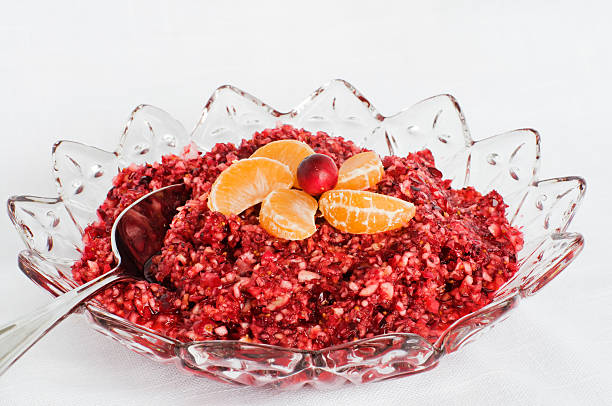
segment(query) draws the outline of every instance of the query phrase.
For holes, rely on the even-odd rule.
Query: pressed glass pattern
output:
[[[286,123],[312,131],[323,131],[352,140],[383,155],[394,154],[402,155],[424,148],[431,150],[445,178],[452,179],[454,187],[475,186],[481,193],[496,189],[509,204],[508,219],[524,233],[525,245],[519,256],[520,270],[497,293],[494,302],[458,320],[433,344],[414,334],[389,334],[316,351],[307,351],[235,341],[216,341],[181,343],[115,316],[90,301],[85,307],[85,313],[95,329],[137,352],[159,361],[172,362],[195,374],[237,384],[294,388],[309,384],[319,387],[337,386],[346,382],[363,383],[425,371],[436,366],[443,355],[456,350],[505,318],[521,299],[534,294],[563,270],[581,250],[584,242],[580,234],[566,232],[567,228],[584,195],[586,182],[578,177],[538,180],[540,137],[533,129],[520,129],[477,141],[472,139],[459,105],[451,95],[434,96],[389,117],[382,116],[360,92],[343,80],[335,80],[320,88],[291,112],[281,113],[245,92],[230,86],[218,88],[207,103],[196,127],[189,136],[180,123],[158,108],[142,105],[133,110],[116,150],[111,152],[69,141],[58,142],[53,148],[54,170],[59,197],[14,196],[8,200],[9,215],[27,248],[19,254],[19,266],[30,279],[55,296],[75,286],[70,271],[70,264],[80,256],[82,230],[96,218],[96,209],[103,201],[119,168],[132,164],[157,161],[162,155],[179,152],[191,142],[206,151],[219,142],[238,142],[256,131]]]

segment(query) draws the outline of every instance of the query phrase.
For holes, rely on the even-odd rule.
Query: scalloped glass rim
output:
[[[383,154],[405,154],[425,147],[433,151],[438,166],[455,187],[471,185],[483,193],[495,188],[509,205],[508,219],[523,230],[526,243],[519,255],[520,271],[496,293],[496,299],[485,307],[458,320],[433,344],[414,334],[393,333],[314,351],[309,351],[235,341],[213,341],[181,343],[111,314],[92,301],[86,305],[86,315],[96,329],[135,351],[160,361],[174,361],[187,371],[227,382],[258,386],[262,385],[293,388],[308,384],[327,387],[349,382],[368,382],[424,371],[435,367],[443,355],[456,350],[505,318],[521,299],[534,294],[560,273],[582,249],[584,241],[580,234],[566,232],[587,188],[580,176],[538,180],[537,176],[540,163],[540,135],[533,129],[520,129],[476,141],[472,139],[459,105],[453,96],[445,94],[431,97],[388,117],[382,116],[358,90],[344,80],[334,80],[320,88],[294,109],[285,113],[280,112],[240,89],[227,85],[218,88],[209,99],[193,132],[189,136],[183,126],[162,110],[142,104],[132,112],[116,150],[111,152],[69,141],[60,141],[53,146],[54,169],[59,197],[14,196],[8,200],[9,215],[28,249],[19,254],[19,267],[31,280],[55,296],[75,286],[70,273],[70,265],[78,255],[82,229],[95,218],[95,209],[103,201],[116,170],[132,163],[153,162],[164,154],[180,152],[190,141],[204,151],[218,142],[236,142],[255,131],[282,123],[344,137]]]

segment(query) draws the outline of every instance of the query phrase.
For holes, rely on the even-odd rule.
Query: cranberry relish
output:
[[[161,254],[154,258],[151,272],[159,283],[127,282],[112,286],[96,297],[106,309],[131,321],[182,341],[221,339],[238,339],[304,349],[317,349],[358,339],[393,332],[416,333],[432,341],[457,319],[488,304],[498,288],[517,271],[516,254],[523,244],[521,233],[508,224],[502,197],[494,191],[484,196],[471,188],[453,190],[435,166],[432,154],[426,149],[403,157],[390,156],[383,159],[385,174],[373,191],[409,201],[416,205],[416,215],[405,228],[376,234],[356,235],[337,231],[322,218],[317,219],[318,230],[313,236],[301,241],[280,240],[269,235],[258,224],[259,205],[252,207],[238,216],[226,216],[209,210],[206,204],[207,194],[217,176],[235,160],[247,158],[258,148],[272,141],[283,139],[295,139],[308,143],[316,152],[330,156],[338,167],[348,158],[364,150],[345,140],[321,132],[314,134],[287,125],[257,133],[237,148],[232,144],[218,144],[205,155],[188,147],[182,156],[164,156],[161,163],[126,168],[117,175],[105,201],[98,210],[99,220],[85,229],[83,257],[73,265],[73,276],[81,284],[111,269],[115,262],[110,247],[110,233],[114,221],[121,211],[142,195],[167,185],[183,182],[192,189],[192,198],[177,213],[167,234]]]

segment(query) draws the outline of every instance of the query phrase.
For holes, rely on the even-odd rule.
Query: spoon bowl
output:
[[[78,287],[59,296],[49,304],[0,327],[0,376],[30,348],[49,331],[86,301],[100,291],[120,281],[127,279],[146,280],[146,266],[150,259],[161,250],[166,232],[177,209],[185,203],[189,197],[188,189],[183,183],[165,187],[144,195],[122,211],[115,221],[111,233],[111,247],[116,260],[116,266],[110,271]]]

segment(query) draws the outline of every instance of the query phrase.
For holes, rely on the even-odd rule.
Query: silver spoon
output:
[[[142,197],[129,206],[117,218],[111,231],[111,246],[118,265],[111,271],[59,296],[47,305],[0,327],[0,376],[33,345],[49,331],[92,296],[113,284],[128,279],[145,280],[144,271],[145,265],[150,258],[162,249],[164,236],[177,209],[188,200],[188,190],[182,183],[161,188]]]

